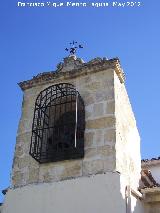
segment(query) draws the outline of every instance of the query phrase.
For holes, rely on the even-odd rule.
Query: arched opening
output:
[[[84,140],[85,120],[85,116],[84,103],[79,93],[72,84],[60,83],[49,87],[42,91],[41,91],[36,100],[35,107],[33,122],[32,131],[32,136],[30,150],[30,155],[36,160],[41,163],[48,162],[71,159],[82,158],[84,155]]]

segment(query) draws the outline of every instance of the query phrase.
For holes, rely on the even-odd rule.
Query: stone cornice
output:
[[[153,188],[149,188],[141,189],[141,193],[143,194],[143,198],[145,199],[143,199],[145,203],[159,203],[160,201],[160,187],[155,187]]]
[[[56,71],[47,72],[41,73],[36,76],[35,76],[30,80],[25,81],[18,83],[18,84],[23,91],[30,88],[35,87],[35,86],[44,84],[47,82],[51,82],[56,79],[63,80],[75,78],[82,75],[86,75],[91,72],[93,72],[92,73],[109,69],[114,69],[121,83],[124,83],[125,79],[125,76],[123,71],[120,65],[120,62],[118,58],[114,58],[109,60],[105,58],[101,59],[102,58],[97,58],[85,63],[80,59],[72,58],[73,59],[67,58],[69,59],[65,58],[63,63],[58,64],[57,69]],[[71,67],[65,64],[67,60],[71,60],[76,62],[72,65],[71,63]],[[69,67],[69,71],[67,68]],[[78,64],[76,67],[77,62]]]
[[[155,193],[155,192],[160,194],[160,187],[152,187],[154,188],[149,188],[141,189],[141,192],[144,193]]]

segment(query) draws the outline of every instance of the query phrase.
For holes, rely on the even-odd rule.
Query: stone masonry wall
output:
[[[145,213],[160,213],[160,203],[158,202],[154,202],[156,203],[151,203],[147,205],[145,205]]]
[[[101,70],[95,73],[72,78],[72,79],[59,78],[51,80],[47,83],[24,90],[24,94],[21,119],[19,124],[15,154],[13,165],[12,178],[12,187],[16,187],[33,183],[52,182],[72,178],[100,173],[104,173],[108,171],[114,171],[116,166],[116,155],[115,151],[116,133],[115,107],[114,86],[114,80],[115,76],[113,69],[109,69],[105,70]],[[34,111],[34,106],[36,98],[41,91],[49,86],[62,82],[71,83],[76,86],[84,101],[85,105],[86,120],[85,139],[85,155],[84,159],[57,162],[42,164],[40,164],[33,159],[29,154],[29,148],[31,141],[32,124]]]

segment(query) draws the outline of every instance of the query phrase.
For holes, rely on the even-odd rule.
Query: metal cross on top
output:
[[[70,46],[70,48],[65,48],[65,50],[70,52],[70,55],[75,55],[76,52],[78,48],[83,48],[83,46],[79,44],[78,46],[76,41],[74,41],[70,43],[71,48]]]

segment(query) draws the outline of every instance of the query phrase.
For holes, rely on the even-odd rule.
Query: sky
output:
[[[119,57],[123,69],[126,75],[126,86],[136,119],[138,128],[141,138],[141,152],[142,158],[150,158],[160,156],[160,85],[159,81],[160,77],[159,63],[160,59],[160,15],[159,11],[160,5],[160,0],[146,0],[140,1],[133,6],[129,5],[117,6],[118,4],[113,5],[113,1],[78,1],[73,1],[87,3],[87,7],[82,7],[66,6],[67,1],[63,0],[64,6],[59,7],[47,6],[42,7],[30,6],[18,6],[18,1],[14,0],[5,0],[0,2],[0,71],[1,77],[0,89],[1,93],[0,116],[0,129],[1,133],[0,148],[0,191],[4,189],[10,185],[10,177],[18,124],[21,114],[21,106],[23,94],[17,83],[31,78],[39,73],[47,71],[55,71],[56,65],[66,57],[68,53],[64,50],[73,39],[77,41],[85,47],[79,50],[77,56],[82,58],[86,62],[97,57],[105,57],[109,58]],[[108,2],[110,6],[99,7],[89,6],[93,3],[99,2],[100,3]],[[25,0],[20,3],[36,3],[40,2],[46,4],[46,0],[34,1]],[[121,3],[132,2],[124,0],[117,2]],[[0,192],[0,202],[4,201]],[[50,1],[53,3],[59,1]]]

